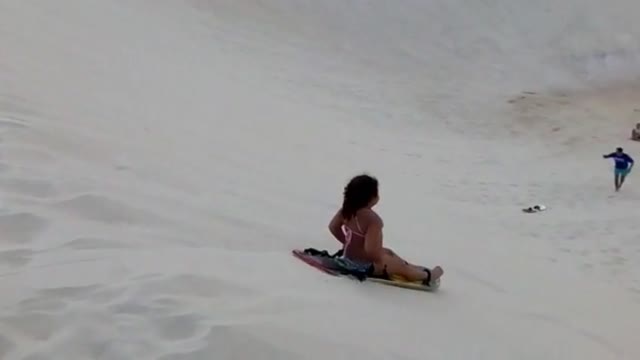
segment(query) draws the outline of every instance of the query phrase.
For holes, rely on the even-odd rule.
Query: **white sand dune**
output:
[[[631,126],[640,120],[640,28],[637,24],[638,3],[628,0],[506,1],[322,1],[300,0],[101,1],[93,0],[25,1],[0,1],[0,359],[371,359],[563,359],[640,359],[640,235],[638,179],[633,173],[620,193],[613,193],[611,163],[600,156],[620,145],[640,159],[640,145],[627,140]],[[386,244],[415,262],[445,267],[441,291],[425,293],[325,276],[289,255],[292,248],[338,249],[325,227],[349,178],[364,170],[380,178]],[[521,207],[543,202],[550,209],[540,214],[522,214]]]

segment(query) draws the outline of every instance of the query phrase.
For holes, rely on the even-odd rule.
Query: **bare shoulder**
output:
[[[361,212],[362,217],[365,222],[366,222],[367,226],[372,225],[377,225],[381,227],[385,224],[384,223],[382,219],[374,210],[370,209],[362,209]]]
[[[335,227],[337,226],[338,227],[345,222],[343,218],[341,209],[338,209],[332,218],[330,222],[330,225]]]

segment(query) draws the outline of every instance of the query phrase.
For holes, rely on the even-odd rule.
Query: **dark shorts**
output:
[[[627,168],[625,169],[614,168],[614,174],[616,175],[627,176],[631,170]]]
[[[362,262],[350,259],[343,257],[338,257],[340,258],[335,258],[335,262],[346,269],[359,272],[363,272],[367,273],[373,271],[373,264],[369,262]]]

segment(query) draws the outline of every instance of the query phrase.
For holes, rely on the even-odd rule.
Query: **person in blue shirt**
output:
[[[624,153],[623,148],[618,147],[615,152],[609,154],[603,155],[603,158],[613,158],[615,163],[614,171],[615,189],[618,192],[624,182],[625,178],[630,172],[634,165],[634,161],[628,154]]]

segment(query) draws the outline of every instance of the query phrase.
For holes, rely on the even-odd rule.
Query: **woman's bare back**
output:
[[[344,221],[344,225],[348,233],[347,236],[348,241],[345,245],[344,255],[350,259],[358,261],[371,261],[370,257],[365,250],[365,245],[367,230],[371,224],[378,221],[382,221],[378,215],[373,210],[366,208],[358,210],[353,218]]]

